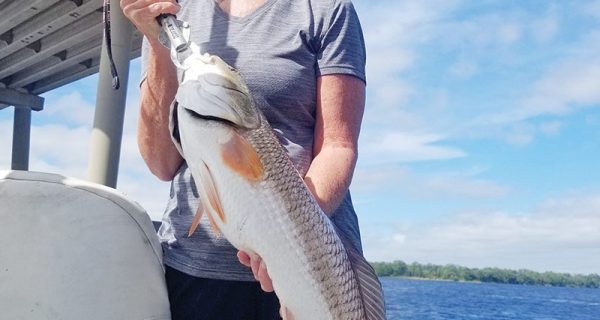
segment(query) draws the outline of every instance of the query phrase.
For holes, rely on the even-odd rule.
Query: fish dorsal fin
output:
[[[231,135],[228,141],[221,145],[221,155],[224,162],[227,166],[239,175],[248,180],[254,182],[258,181],[262,176],[264,169],[261,161],[256,149],[252,146],[248,140],[234,130],[231,130]]]
[[[357,281],[363,302],[364,311],[366,320],[386,320],[385,303],[382,286],[372,266],[368,263],[364,257],[354,246],[340,229],[336,227],[335,229],[338,236],[342,242],[345,248]]]

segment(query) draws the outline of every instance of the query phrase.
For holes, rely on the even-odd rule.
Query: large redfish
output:
[[[207,214],[214,229],[219,230],[233,246],[240,250],[262,257],[273,283],[274,289],[289,318],[300,320],[335,319],[344,320],[361,319],[386,319],[381,286],[372,268],[358,251],[348,243],[322,211],[278,140],[266,119],[256,106],[240,74],[218,57],[206,54],[200,56],[198,47],[192,44],[192,53],[182,61],[183,77],[172,108],[171,125],[174,140],[190,169],[200,192],[200,206],[190,229],[190,234],[195,230],[202,214]]]

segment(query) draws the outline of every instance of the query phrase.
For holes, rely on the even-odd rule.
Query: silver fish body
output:
[[[350,262],[356,251],[350,251],[336,232],[334,225],[322,211],[282,147],[264,116],[256,107],[248,90],[239,74],[216,56],[201,55],[197,52],[184,62],[185,72],[172,109],[172,126],[175,141],[188,164],[201,195],[201,211],[208,215],[215,228],[219,230],[231,244],[240,250],[259,255],[267,267],[275,292],[291,318],[298,320],[309,319],[385,319],[380,284],[372,274],[365,287],[360,280],[360,270]]]

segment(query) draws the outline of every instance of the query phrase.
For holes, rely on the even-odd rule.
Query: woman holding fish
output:
[[[266,268],[258,256],[238,251],[211,226],[210,217],[203,216],[197,229],[190,236],[189,229],[200,202],[201,191],[195,186],[190,169],[173,143],[169,126],[170,105],[175,97],[182,75],[172,63],[169,52],[158,40],[160,28],[155,19],[159,14],[176,14],[178,19],[188,22],[191,27],[191,41],[199,45],[202,51],[218,56],[239,71],[247,85],[256,105],[263,113],[320,207],[357,251],[361,250],[358,224],[348,190],[357,158],[357,142],[364,108],[365,90],[365,48],[359,21],[350,0],[187,0],[177,1],[120,0],[125,14],[145,36],[138,142],[141,153],[149,168],[159,179],[172,182],[170,197],[159,234],[163,246],[166,276],[173,319],[279,319],[279,306],[272,287]]]

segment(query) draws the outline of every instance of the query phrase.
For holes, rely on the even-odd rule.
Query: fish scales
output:
[[[324,215],[316,202],[304,184],[293,164],[282,148],[267,121],[263,118],[260,129],[248,131],[242,135],[256,148],[265,169],[264,175],[265,189],[271,189],[274,194],[281,194],[287,209],[279,211],[286,214],[287,219],[281,219],[279,223],[289,223],[289,228],[292,232],[289,241],[298,245],[299,249],[296,254],[306,256],[308,279],[318,279],[312,285],[320,288],[321,292],[330,310],[335,311],[335,319],[362,319],[361,300],[349,261],[345,256],[345,248],[337,237],[329,219]]]

